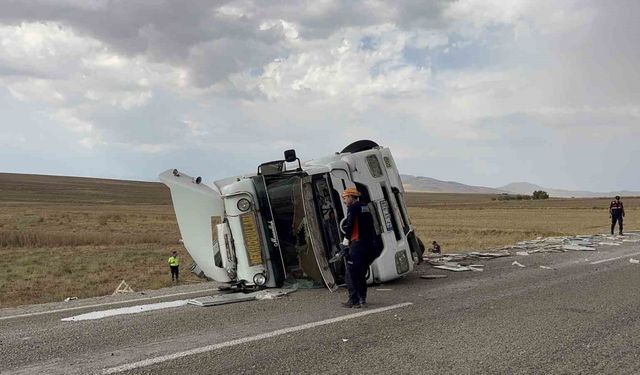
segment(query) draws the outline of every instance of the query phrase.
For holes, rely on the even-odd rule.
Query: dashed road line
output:
[[[346,315],[287,328],[252,336],[197,348],[189,350],[152,358],[119,366],[110,368],[103,370],[103,374],[108,375],[136,369],[156,364],[174,360],[189,356],[213,351],[224,348],[257,341],[304,330],[352,319],[378,313],[409,306],[414,303],[409,302],[398,304],[380,308],[362,311],[357,313]]]

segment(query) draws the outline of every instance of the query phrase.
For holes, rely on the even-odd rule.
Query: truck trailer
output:
[[[333,292],[345,281],[345,266],[343,261],[329,262],[336,254],[344,235],[341,228],[347,209],[341,198],[342,191],[353,186],[363,195],[359,199],[370,206],[379,239],[383,246],[382,251],[369,268],[367,279],[369,283],[385,282],[407,275],[421,259],[424,250],[412,227],[405,202],[404,191],[399,172],[389,149],[369,140],[362,140],[353,143],[335,154],[301,162],[294,150],[284,151],[284,159],[261,163],[255,173],[215,181],[211,186],[204,183],[201,177],[193,177],[175,169],[170,169],[159,175],[160,180],[170,188],[173,204],[183,243],[202,275],[210,279],[242,289],[257,289],[267,287],[281,287],[289,283],[301,285],[324,285]]]

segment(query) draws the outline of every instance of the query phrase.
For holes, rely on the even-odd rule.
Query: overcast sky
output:
[[[495,187],[516,181],[527,181],[548,187],[602,191],[625,189],[640,190],[640,123],[640,29],[638,1],[321,1],[262,1],[0,0],[0,171],[147,180],[156,180],[159,172],[174,167],[210,180],[253,171],[259,163],[280,158],[284,149],[295,148],[303,160],[338,151],[354,140],[369,138],[391,148],[402,173]]]

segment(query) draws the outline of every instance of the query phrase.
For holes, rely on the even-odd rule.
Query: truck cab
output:
[[[324,285],[333,291],[344,282],[345,272],[344,262],[329,263],[343,237],[340,225],[347,211],[340,197],[345,188],[356,187],[362,195],[360,199],[370,206],[379,239],[383,246],[382,252],[369,267],[368,282],[384,282],[398,278],[410,273],[421,255],[419,244],[411,225],[404,200],[404,191],[396,165],[389,149],[370,141],[357,141],[332,155],[303,162],[298,159],[293,150],[286,151],[284,159],[262,163],[255,173],[217,181],[211,186],[204,184],[200,177],[192,177],[174,169],[166,171],[158,177],[170,188],[175,212],[184,245],[205,277],[242,288],[281,287],[287,284],[302,286]]]

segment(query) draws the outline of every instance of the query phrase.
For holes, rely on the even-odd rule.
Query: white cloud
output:
[[[294,146],[308,157],[340,149],[351,140],[373,138],[392,145],[397,156],[409,169],[430,168],[452,174],[448,161],[457,165],[456,173],[493,182],[500,164],[506,170],[519,160],[533,176],[554,176],[525,161],[539,157],[531,146],[547,139],[558,140],[545,155],[559,155],[577,132],[606,136],[609,128],[628,136],[625,141],[637,140],[640,49],[635,41],[640,25],[633,17],[639,8],[636,2],[620,2],[616,7],[593,1],[436,1],[320,1],[260,3],[248,0],[230,1],[216,6],[207,1],[192,1],[188,7],[178,3],[123,3],[35,0],[0,7],[0,99],[33,106],[66,131],[81,147],[95,151],[114,150],[172,159],[185,150],[203,153],[221,152],[239,164]],[[574,154],[585,153],[575,146]]]

